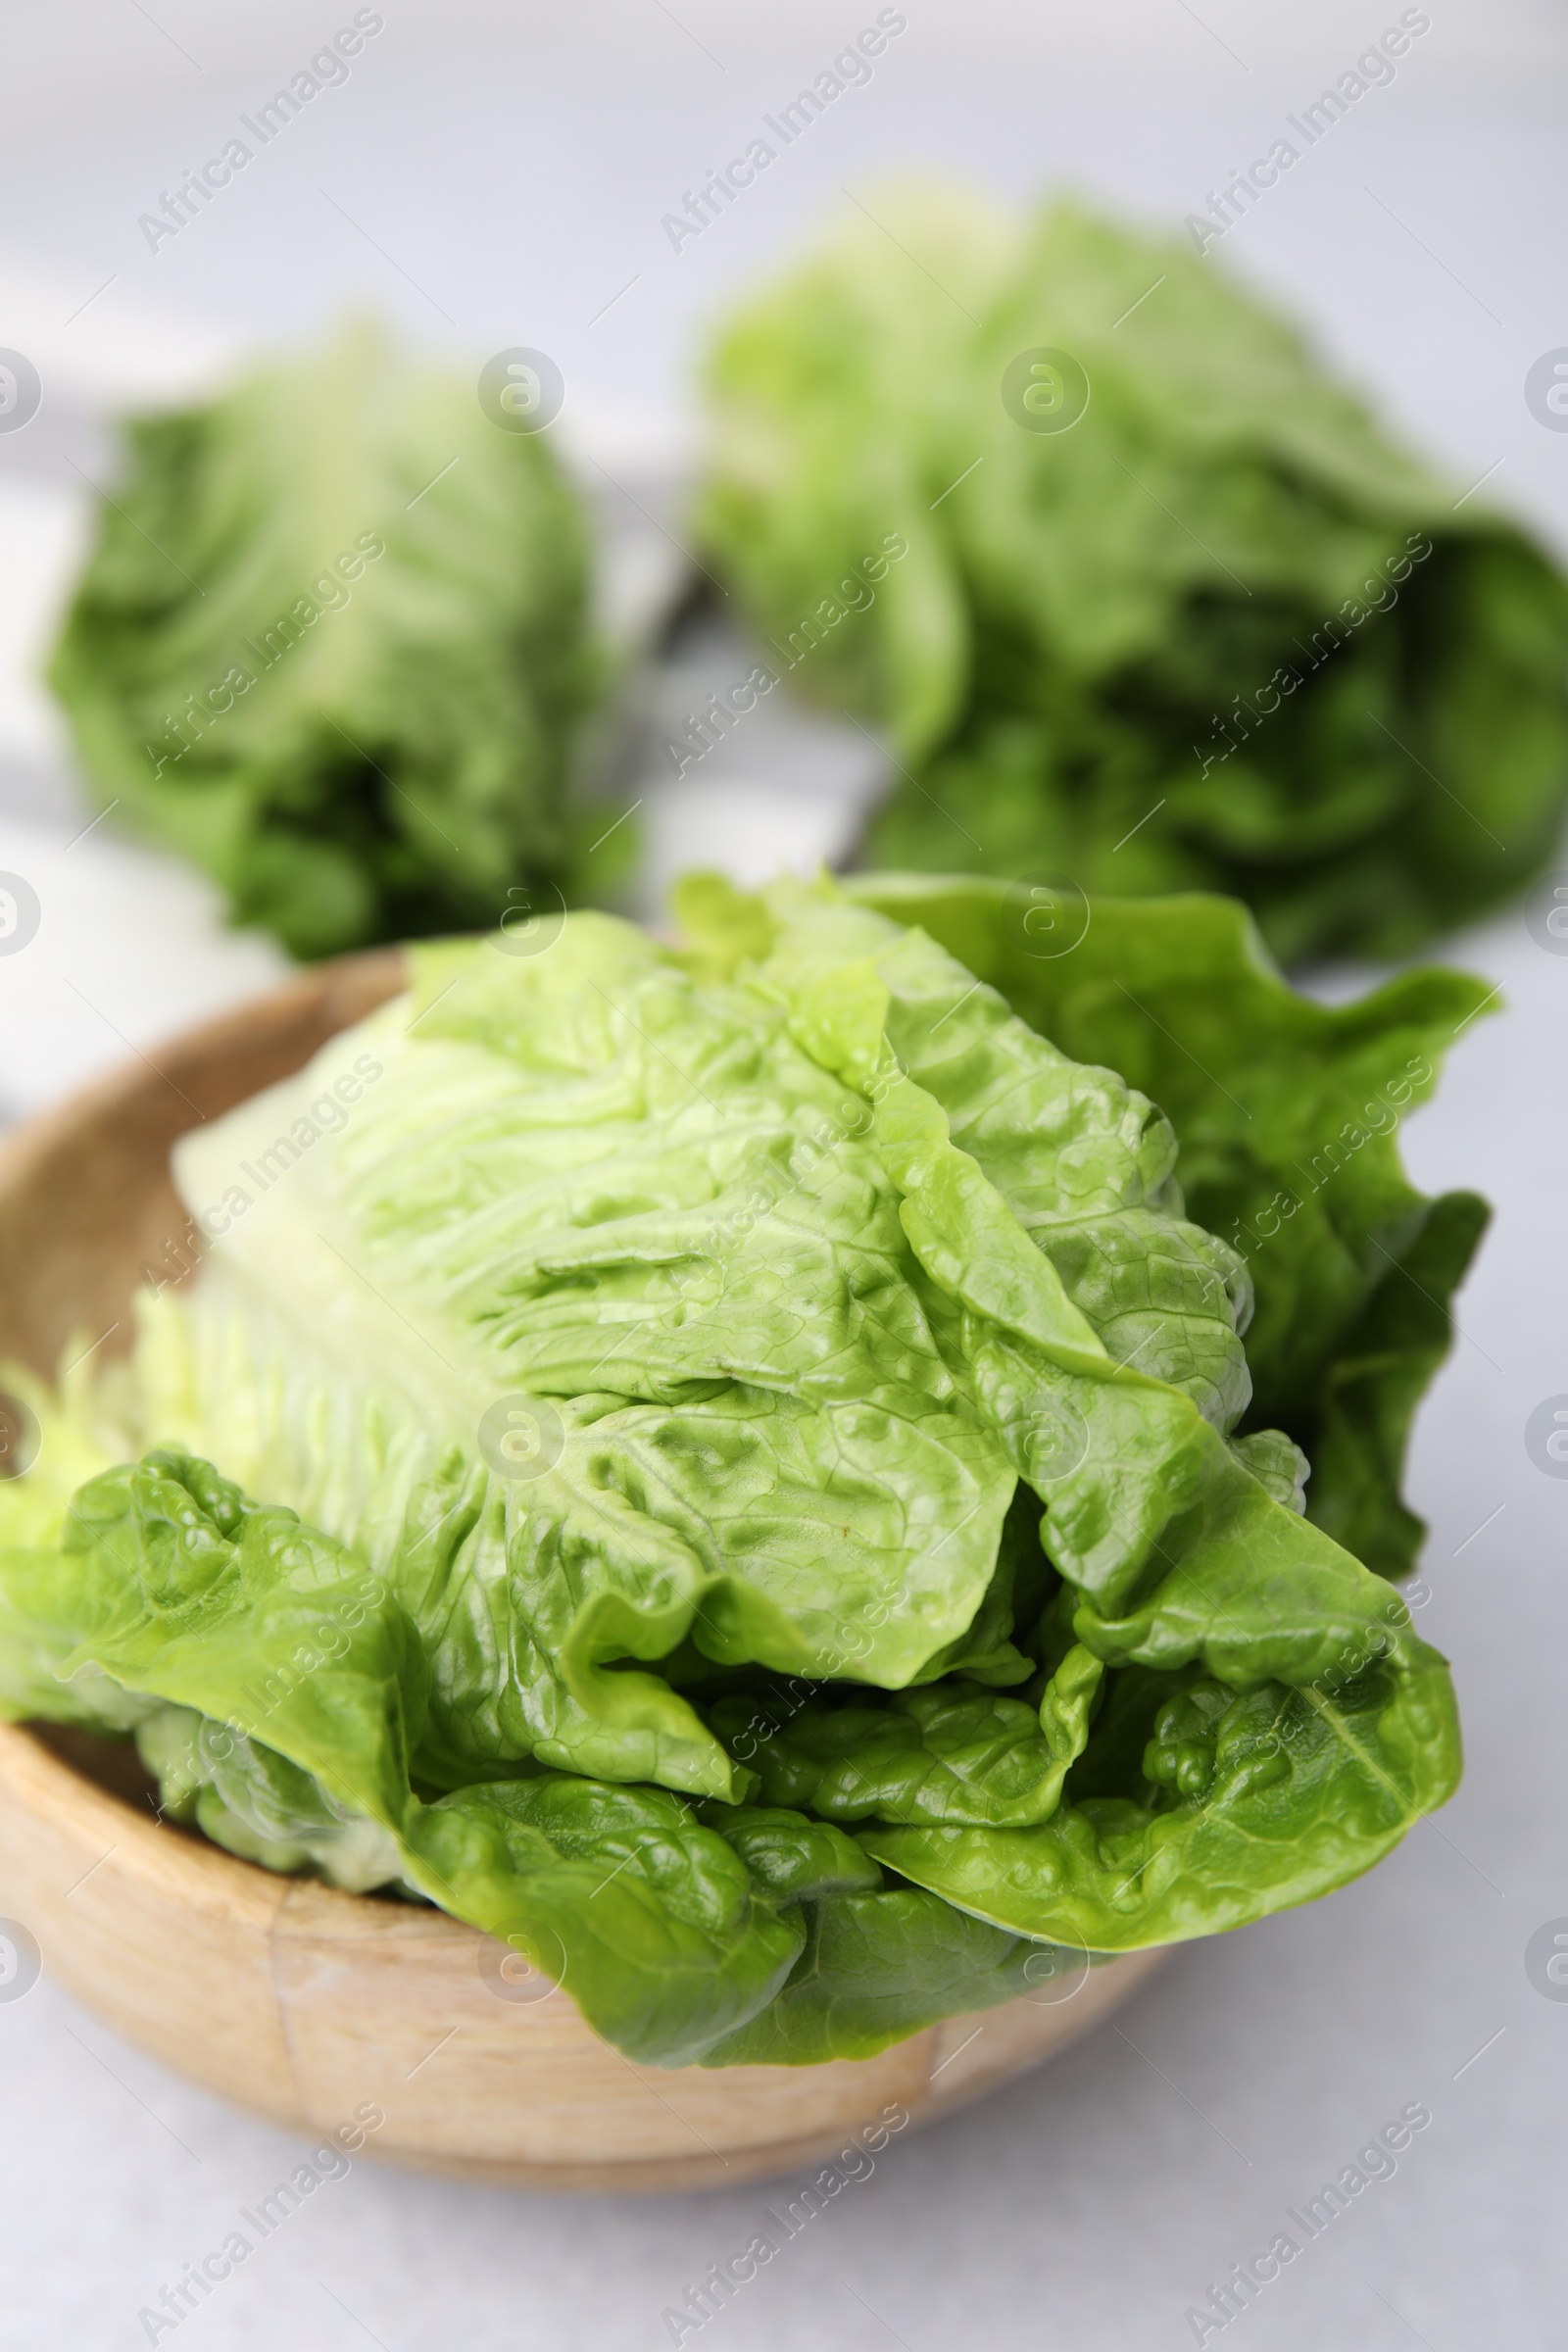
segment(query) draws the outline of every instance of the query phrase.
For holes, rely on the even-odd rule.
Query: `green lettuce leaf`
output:
[[[1426,1530],[1398,1494],[1413,1411],[1451,1344],[1450,1303],[1487,1224],[1488,1206],[1470,1192],[1426,1199],[1409,1184],[1399,1159],[1398,1123],[1433,1091],[1446,1051],[1497,997],[1483,982],[1441,968],[1407,972],[1348,1005],[1325,1006],[1294,992],[1275,971],[1244,908],[1219,899],[1093,900],[1083,937],[1066,954],[1041,956],[1026,895],[986,880],[873,874],[847,884],[853,896],[900,921],[921,926],[1075,1060],[1107,1064],[1161,1104],[1180,1144],[1181,1190],[1194,1219],[1240,1250],[1256,1298],[1245,1342],[1253,1394],[1242,1429],[1282,1428],[1311,1460],[1308,1515],[1370,1567],[1396,1577],[1412,1566]],[[1085,919],[1063,904],[1061,937]]]
[[[802,1903],[806,1928],[806,1945],[775,2000],[706,2052],[704,2065],[799,2064],[864,2058],[948,2016],[985,2008],[1024,1993],[1050,1998],[1052,1983],[1066,1977],[1076,1955],[999,1932],[915,1887],[886,1885],[878,1864],[846,1833],[789,1809],[705,1806],[705,1817],[777,1897]]]
[[[587,620],[588,540],[578,506],[541,436],[497,430],[466,382],[410,364],[368,328],[351,329],[318,355],[248,377],[207,408],[129,422],[127,473],[99,507],[96,538],[49,673],[100,801],[208,869],[227,892],[236,920],[263,924],[300,956],[496,919],[514,891],[548,905],[551,885],[570,887],[577,844],[564,797],[573,742],[599,674]]]
[[[524,1951],[548,1978],[565,1983],[590,2023],[633,2056],[681,2065],[769,2002],[803,1949],[804,1932],[727,1845],[667,1791],[612,1788],[562,1774],[469,1786],[426,1805],[410,1780],[428,1696],[429,1665],[412,1619],[359,1557],[282,1506],[256,1506],[207,1463],[168,1452],[93,1479],[76,1495],[47,1592],[19,1593],[78,1636],[62,1673],[92,1665],[132,1692],[205,1718],[196,1746],[185,1724],[155,1716],[142,1738],[173,1797],[194,1796],[198,1821],[222,1842],[277,1868],[322,1861],[323,1831],[337,1830],[339,1883],[392,1879]]]
[[[1227,1581],[1245,1559],[1261,1575],[1277,1557],[1355,1615],[1377,1610],[1378,1582],[1277,1500],[1221,1434],[1247,1399],[1245,1365],[1234,1387],[1193,1377],[1194,1336],[1219,1329],[1229,1342],[1250,1302],[1239,1264],[1221,1246],[1190,1267],[1172,1245],[1186,1239],[1169,1175],[1174,1151],[1163,1119],[1116,1079],[1070,1064],[922,933],[902,930],[828,887],[779,886],[767,896],[783,926],[758,981],[780,992],[814,1054],[867,1093],[874,1139],[902,1198],[901,1222],[934,1295],[958,1313],[953,1341],[1022,1479],[1049,1505],[1041,1537],[1054,1563],[1105,1614],[1158,1566]],[[1027,1226],[1005,1199],[1014,1130],[1022,1122],[1055,1147],[1037,1152],[1038,1191],[1021,1201]],[[1115,1285],[1079,1281],[1080,1297],[1100,1313],[1100,1329],[1067,1285],[1096,1256],[1122,1260]],[[1127,1330],[1115,1308],[1160,1298],[1168,1278],[1166,1312]],[[943,1098],[953,1101],[963,1132],[998,1173],[957,1145]],[[991,1041],[1004,1048],[1006,1082],[993,1084]]]
[[[140,1722],[135,1737],[140,1759],[159,1784],[161,1811],[166,1818],[198,1826],[213,1840],[244,1858],[285,1875],[307,1871],[347,1891],[366,1892],[402,1882],[402,1859],[397,1840],[377,1821],[341,1803],[317,1780],[274,1749],[185,1705],[160,1705]]]
[[[1054,1813],[1068,1768],[1087,1741],[1090,1708],[1103,1674],[1102,1662],[1087,1649],[1075,1646],[1056,1671],[1042,1708],[955,1681],[902,1694],[882,1706],[815,1701],[800,1709],[763,1744],[751,1733],[752,1701],[738,1696],[718,1701],[710,1719],[739,1760],[756,1763],[765,1803],[801,1809],[828,1822],[951,1823],[1027,1827]]]
[[[1269,1683],[1240,1694],[1212,1678],[1190,1679],[1174,1692],[1167,1675],[1137,1678],[1125,1711],[1150,1734],[1141,1763],[1087,1754],[1083,1783],[1103,1788],[1065,1804],[1046,1823],[1032,1828],[871,1827],[857,1832],[865,1850],[897,1872],[982,1919],[1020,1934],[1103,1952],[1131,1950],[1236,1928],[1352,1879],[1381,1860],[1417,1821],[1446,1801],[1459,1781],[1459,1740],[1451,1688],[1444,1662],[1391,1619],[1323,1671],[1316,1685],[1291,1690]],[[1129,1729],[1111,1721],[1109,1745]]]
[[[868,1116],[792,1036],[783,1008],[756,987],[700,983],[626,924],[580,914],[547,955],[520,960],[483,946],[421,952],[414,996],[321,1054],[307,1072],[182,1143],[176,1169],[189,1203],[233,1202],[200,1286],[167,1298],[147,1438],[211,1446],[235,1476],[365,1549],[455,1669],[440,1736],[461,1750],[463,1714],[483,1708],[478,1746],[591,1773],[740,1796],[727,1759],[679,1695],[628,1663],[657,1661],[689,1638],[709,1660],[903,1686],[966,1637],[992,1580],[1016,1471],[975,1398],[902,1227],[900,1195],[870,1141],[822,1145]],[[514,1478],[480,1432],[512,1396],[548,1436],[546,1455]],[[352,1115],[298,1151],[287,1138],[305,1132],[350,1066],[364,1079]]]
[[[1231,278],[1214,255],[1114,226],[1065,203],[1017,222],[947,189],[891,188],[850,214],[822,248],[731,315],[709,361],[712,439],[699,520],[710,562],[754,618],[773,669],[809,697],[886,726],[900,772],[870,840],[876,863],[950,871],[956,863],[1006,876],[1064,871],[1093,894],[1222,889],[1247,901],[1287,961],[1331,950],[1398,955],[1517,891],[1553,852],[1568,785],[1568,581],[1532,538],[1401,450],[1286,324]]]
[[[75,1491],[135,1444],[101,1392],[84,1351],[90,1335],[66,1349],[67,1365],[56,1391],[14,1362],[3,1367],[5,1394],[31,1416],[39,1439],[25,1471],[0,1480],[0,1721],[51,1720],[88,1731],[118,1734],[134,1729],[151,1710],[151,1702],[132,1699],[99,1669],[83,1667],[66,1684],[60,1674],[75,1643],[69,1619],[61,1621],[54,1611],[59,1546]]]
[[[1060,1972],[1060,1955],[1041,1944],[999,1930],[913,1886],[891,1886],[879,1892],[834,1894],[806,1906],[808,1942],[784,1987],[767,2008],[708,2049],[701,2062],[709,2066],[805,2064],[866,2057],[949,2016],[978,2011],[1040,1988]]]

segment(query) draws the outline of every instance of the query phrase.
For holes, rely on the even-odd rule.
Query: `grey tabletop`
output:
[[[1483,1190],[1497,1211],[1413,1447],[1409,1491],[1430,1525],[1418,1626],[1453,1659],[1469,1751],[1462,1792],[1371,1877],[1308,1908],[1182,1952],[1113,2023],[1046,2070],[920,2136],[896,2139],[701,2331],[666,2318],[709,2265],[745,2246],[771,2192],[751,2187],[638,2202],[483,2192],[353,2161],[179,2327],[193,2346],[575,2351],[709,2340],[755,2352],[798,2345],[1124,2352],[1229,2337],[1285,2352],[1341,2344],[1544,2352],[1568,2342],[1561,2209],[1568,1993],[1526,1957],[1568,1921],[1562,1710],[1568,1486],[1526,1451],[1526,1420],[1568,1386],[1568,1250],[1560,1201],[1568,1143],[1568,962],[1518,908],[1448,947],[1501,993],[1455,1043],[1443,1091],[1404,1130],[1415,1180]],[[14,1117],[282,968],[268,942],[227,932],[205,885],[91,818],[34,669],[76,558],[112,409],[209,382],[234,356],[358,304],[470,364],[520,341],[551,350],[570,386],[574,463],[595,467],[628,629],[668,591],[702,322],[822,215],[896,170],[934,167],[1011,196],[1071,182],[1140,219],[1182,219],[1399,13],[1129,0],[1099,15],[914,4],[875,69],[702,237],[671,243],[662,216],[851,38],[862,19],[815,4],[755,22],[733,9],[611,0],[566,23],[543,12],[397,0],[353,65],[209,212],[150,249],[139,216],[336,28],[318,9],[72,4],[8,31],[0,342],[34,356],[51,397],[0,456],[0,866],[32,879],[48,916],[27,955],[0,961],[0,1113]],[[1225,259],[1298,309],[1328,350],[1454,472],[1568,546],[1568,435],[1544,430],[1523,398],[1531,363],[1565,340],[1558,202],[1568,44],[1544,9],[1433,8],[1429,32],[1227,237]],[[105,2352],[166,2337],[137,2317],[304,2156],[293,2138],[219,2103],[122,2042],[44,1974],[24,1999],[0,2002],[0,2344]],[[644,910],[689,856],[749,877],[841,853],[880,777],[877,753],[839,729],[786,730],[683,779],[646,754]],[[1223,2328],[1190,2316],[1282,2232],[1298,2243],[1275,2278]],[[732,658],[721,631],[681,649],[693,674]],[[1397,2155],[1363,2153],[1399,2117],[1416,2120]],[[1343,2176],[1357,2182],[1332,2220],[1311,2201]],[[1374,976],[1333,973],[1320,985],[1340,997]]]

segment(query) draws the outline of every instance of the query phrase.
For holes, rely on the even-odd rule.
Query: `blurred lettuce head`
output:
[[[235,920],[261,924],[304,956],[495,920],[513,886],[570,890],[581,844],[567,798],[576,745],[602,670],[589,623],[589,541],[578,502],[544,436],[497,429],[466,380],[406,357],[362,323],[308,357],[254,372],[205,408],[128,421],[124,474],[99,506],[96,540],[50,665],[88,781],[105,807],[206,868],[224,889]]]
[[[1397,955],[1510,895],[1550,856],[1568,790],[1568,581],[1527,533],[1406,452],[1220,257],[1116,225],[1065,201],[1020,220],[952,190],[902,185],[870,192],[818,247],[721,324],[707,366],[712,440],[699,514],[706,549],[801,692],[883,725],[901,769],[868,845],[875,862],[942,871],[977,863],[1004,877],[1053,863],[1098,894],[1219,888],[1250,903],[1274,950],[1290,961],[1330,950]],[[864,611],[840,623],[840,584],[891,531],[908,547]]]

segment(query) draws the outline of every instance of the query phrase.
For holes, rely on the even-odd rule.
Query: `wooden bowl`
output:
[[[327,2134],[368,2101],[385,2114],[367,2150],[470,2179],[564,2190],[638,2190],[731,2184],[820,2162],[891,2107],[918,2123],[956,2108],[1076,2040],[1124,2000],[1164,1955],[1147,1951],[1094,1967],[1069,1999],[1026,1998],[931,2027],[868,2061],[722,2070],[639,2068],[596,2036],[562,1990],[526,2002],[496,1998],[479,1970],[490,1940],[440,1912],[274,1876],[153,1816],[153,1788],[130,1747],[56,1728],[0,1726],[0,1911],[35,1936],[47,1971],[132,2040],[202,2083],[290,2126]],[[168,1171],[176,1136],[300,1067],[321,1043],[398,990],[401,958],[390,951],[330,964],[161,1049],[16,1133],[0,1152],[0,1350],[52,1375],[67,1343],[85,1330],[109,1353],[128,1344],[128,1303],[144,1263],[159,1264],[188,1227]]]

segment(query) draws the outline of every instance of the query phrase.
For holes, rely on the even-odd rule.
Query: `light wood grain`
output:
[[[47,1971],[131,2039],[215,2090],[320,2138],[368,2110],[382,2114],[365,2152],[480,2180],[543,2188],[650,2190],[735,2183],[818,2165],[888,2110],[916,2124],[956,2108],[1073,2042],[1128,1996],[1164,1954],[1140,1954],[1096,1967],[1067,2000],[1028,1997],[924,2031],[872,2060],[812,2067],[660,2070],[635,2066],[590,2032],[564,1992],[525,2001],[499,1998],[480,1972],[486,1938],[440,1913],[270,1875],[155,1818],[153,1795],[131,1749],[44,1727],[0,1727],[0,1910],[37,1937]],[[158,1051],[17,1134],[0,1152],[0,1350],[51,1373],[66,1341],[85,1328],[112,1353],[127,1343],[127,1303],[143,1262],[157,1262],[185,1227],[167,1165],[176,1136],[299,1067],[325,1039],[397,991],[401,960],[392,951],[331,964]]]

